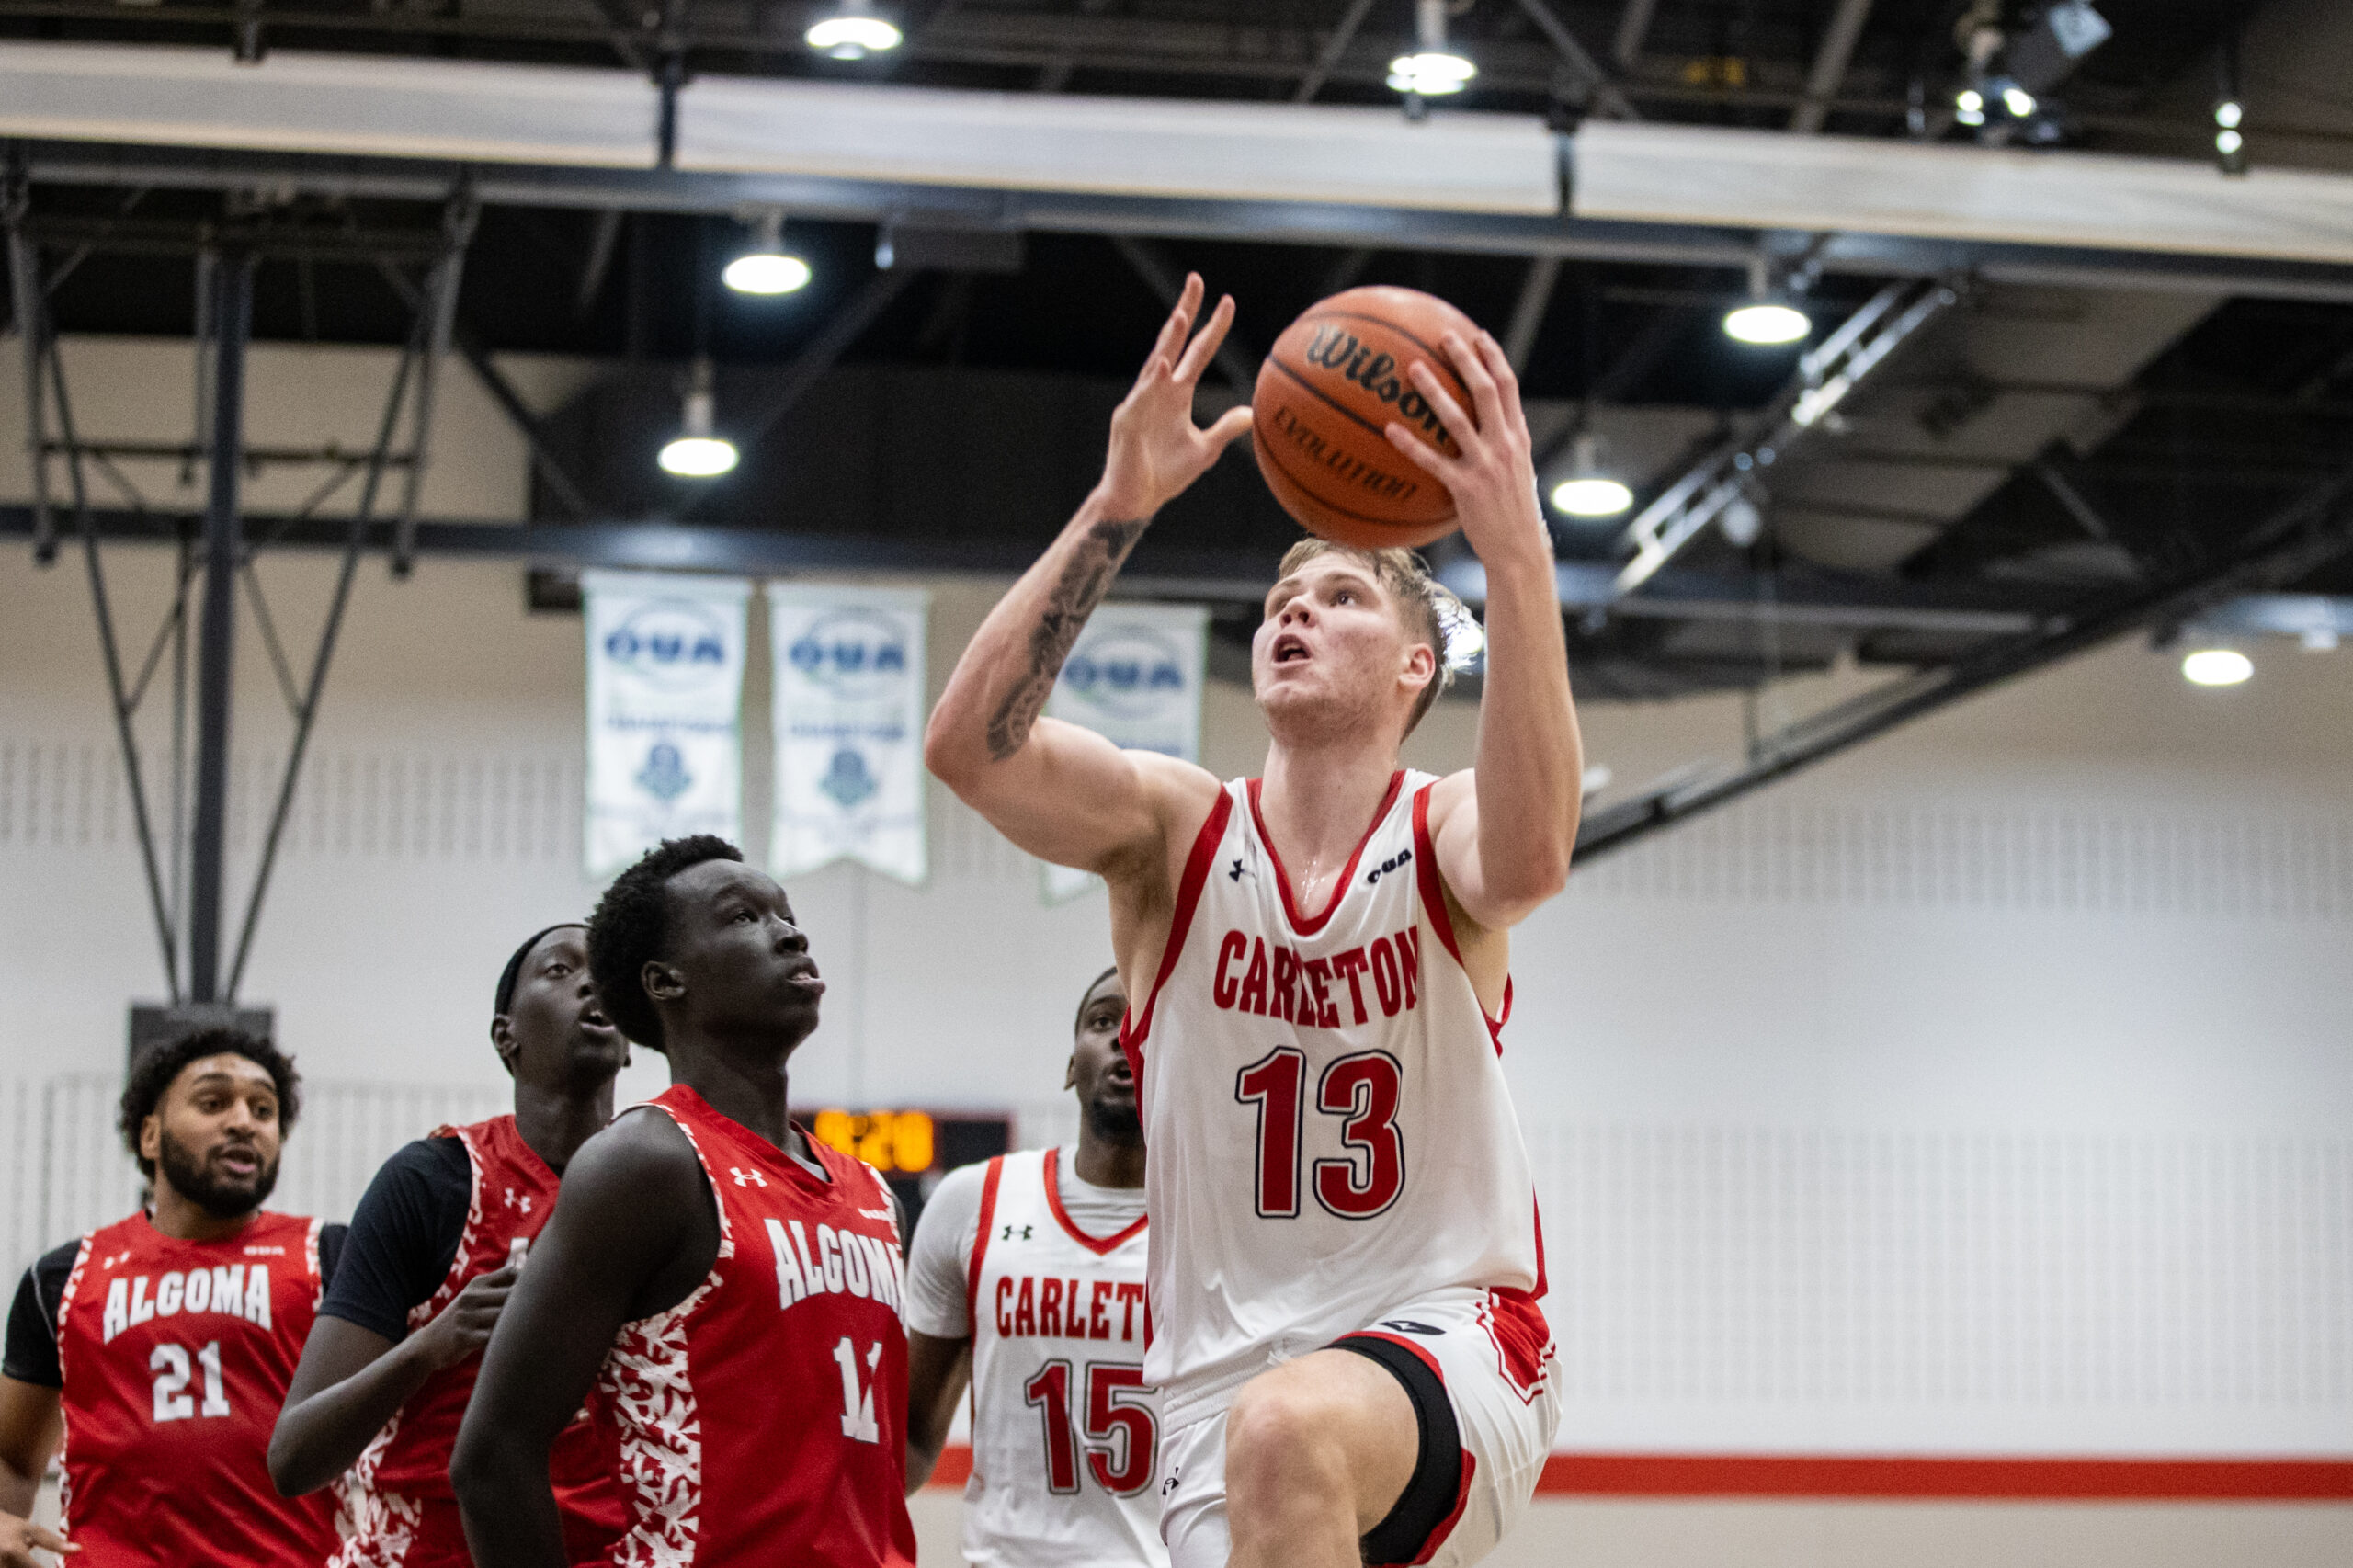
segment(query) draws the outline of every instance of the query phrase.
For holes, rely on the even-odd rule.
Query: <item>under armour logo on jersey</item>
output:
[[[1233,861],[1229,874],[1230,880],[1237,883],[1248,872],[1241,857],[1236,857]]]
[[[1003,1228],[1000,1239],[1006,1241],[1015,1241],[1017,1226],[1007,1222]],[[1027,1223],[1018,1227],[1018,1239],[1025,1242],[1032,1238],[1033,1227]]]
[[[764,1188],[767,1185],[764,1176],[759,1171],[730,1166],[729,1171],[736,1186],[743,1187],[756,1185]]]
[[[1366,880],[1369,885],[1377,883],[1383,875],[1392,872],[1411,862],[1414,855],[1409,846],[1368,872]]]
[[[1438,1327],[1411,1320],[1381,1320],[1379,1326],[1414,1335],[1428,1336],[1439,1336],[1445,1332]]]
[[[531,1211],[532,1197],[528,1194],[518,1196],[515,1188],[510,1186],[504,1188],[506,1204],[511,1209],[517,1209],[526,1215]]]

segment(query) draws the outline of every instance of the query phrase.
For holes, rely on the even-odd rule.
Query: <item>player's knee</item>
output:
[[[1260,1484],[1279,1493],[1330,1478],[1345,1470],[1345,1455],[1337,1436],[1339,1413],[1330,1407],[1332,1403],[1303,1380],[1265,1378],[1242,1389],[1227,1416],[1227,1466],[1230,1490],[1244,1494]]]

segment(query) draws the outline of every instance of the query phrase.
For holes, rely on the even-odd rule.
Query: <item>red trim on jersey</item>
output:
[[[1547,1460],[1538,1492],[1597,1496],[2045,1499],[2161,1501],[2345,1501],[2353,1498],[2353,1460],[1745,1455],[1554,1454]]]
[[[1136,1085],[1141,1112],[1144,1081],[1142,1050],[1150,1030],[1157,998],[1178,961],[1219,843],[1222,839],[1232,811],[1232,792],[1223,787],[1196,836],[1179,883],[1170,933],[1151,992],[1140,1015],[1131,1007],[1122,1020],[1120,1040]]]
[[[1552,1340],[1548,1324],[1531,1293],[1510,1288],[1490,1288],[1484,1323],[1498,1359],[1498,1370],[1508,1379],[1524,1403],[1531,1402],[1541,1387]]]
[[[1248,779],[1247,788],[1252,817],[1275,872],[1277,884],[1289,922],[1297,935],[1309,937],[1320,932],[1336,911],[1351,883],[1365,847],[1389,814],[1402,790],[1404,775],[1401,768],[1392,775],[1388,790],[1338,878],[1324,910],[1311,919],[1300,914],[1287,871],[1263,817],[1260,798],[1262,778]]]
[[[1148,1222],[1148,1216],[1142,1216],[1108,1238],[1097,1238],[1082,1231],[1071,1219],[1064,1209],[1058,1191],[1057,1168],[1058,1149],[1051,1148],[1044,1153],[1042,1168],[1045,1197],[1051,1214],[1070,1237],[1099,1256],[1106,1256],[1144,1230]]]
[[[1531,1203],[1538,1268],[1536,1285],[1532,1294],[1533,1298],[1540,1300],[1548,1293],[1547,1264],[1542,1235],[1540,1197],[1531,1193]]]
[[[1449,913],[1446,893],[1427,820],[1428,805],[1435,781],[1416,791],[1412,807],[1414,848],[1417,885],[1423,907],[1440,942],[1460,968],[1467,971]],[[1509,1017],[1512,1005],[1512,983],[1507,973],[1501,1017],[1488,1016],[1482,1001],[1480,1011],[1498,1056],[1502,1053],[1501,1031]]]
[[[966,1288],[969,1322],[977,1339],[977,1302],[984,1256],[993,1227],[1005,1156],[999,1155],[988,1161],[979,1208],[976,1234],[968,1267]]]

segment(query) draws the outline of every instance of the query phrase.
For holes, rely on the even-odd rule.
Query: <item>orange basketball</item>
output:
[[[1405,373],[1415,360],[1427,362],[1466,413],[1473,400],[1442,348],[1441,336],[1449,329],[1471,340],[1477,328],[1461,311],[1433,295],[1400,287],[1361,287],[1330,297],[1309,309],[1280,335],[1261,368],[1253,395],[1253,443],[1260,471],[1283,507],[1308,530],[1337,541],[1367,548],[1426,546],[1457,527],[1453,499],[1444,486],[1390,444],[1384,427],[1394,421],[1450,457],[1459,449]]]

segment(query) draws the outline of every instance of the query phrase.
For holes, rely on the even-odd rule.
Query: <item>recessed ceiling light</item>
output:
[[[1555,485],[1551,493],[1552,505],[1559,511],[1570,517],[1597,518],[1619,516],[1631,508],[1633,498],[1631,489],[1620,481],[1608,477],[1590,475],[1567,479]]]
[[[796,291],[810,283],[813,273],[808,263],[798,256],[778,252],[755,251],[734,257],[722,271],[722,281],[732,290],[747,294],[772,296]]]
[[[1807,313],[1785,302],[1760,301],[1741,305],[1727,312],[1722,322],[1723,332],[1739,342],[1760,346],[1779,346],[1799,341],[1811,334],[1813,324]]]
[[[2253,664],[2246,654],[2235,649],[2224,647],[2211,647],[2193,651],[2184,657],[2181,667],[2184,677],[2193,684],[2209,687],[2231,686],[2245,682],[2253,673]]]
[[[846,0],[839,10],[811,24],[803,37],[809,47],[833,59],[854,61],[897,48],[904,40],[900,28],[870,11],[865,0]]]

